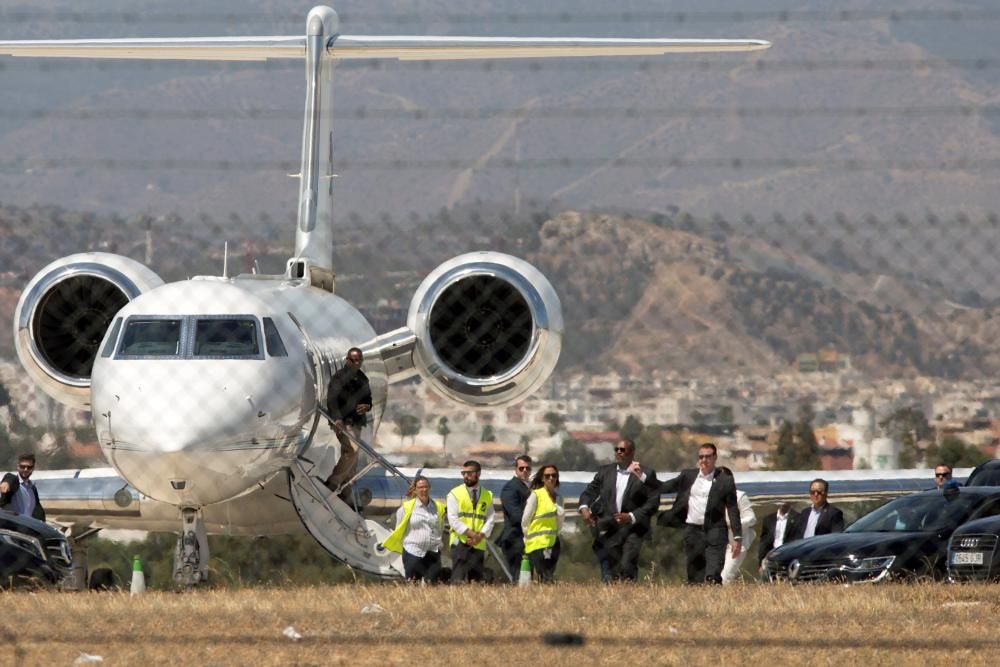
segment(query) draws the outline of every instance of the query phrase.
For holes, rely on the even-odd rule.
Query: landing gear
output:
[[[182,527],[175,550],[173,576],[175,586],[180,589],[189,589],[208,580],[208,572],[209,550],[207,540],[207,535],[201,510],[193,508],[183,508],[182,513]]]

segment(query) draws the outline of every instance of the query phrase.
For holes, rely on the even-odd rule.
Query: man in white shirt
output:
[[[492,494],[488,489],[481,488],[479,484],[481,465],[476,461],[471,460],[464,463],[462,471],[463,483],[447,494],[446,502],[448,522],[452,532],[452,583],[471,581],[482,581],[484,577],[485,547],[484,543],[491,533],[495,519]]]
[[[673,507],[658,518],[658,525],[684,528],[684,541],[687,564],[687,581],[691,584],[721,584],[729,533],[726,516],[733,533],[733,543],[729,550],[735,558],[742,552],[743,529],[736,494],[735,482],[732,474],[726,475],[716,467],[717,449],[713,443],[705,443],[698,450],[698,468],[684,470],[674,479],[662,483],[661,493],[677,493]]]
[[[745,492],[737,489],[736,493],[742,527],[742,538],[737,555],[733,555],[734,549],[732,548],[737,542],[731,528],[729,530],[729,541],[730,549],[726,549],[724,565],[721,573],[723,585],[730,585],[739,579],[742,565],[756,536],[755,530],[756,518],[751,501]],[[723,467],[724,472],[729,470]],[[729,521],[727,516],[727,526]]]
[[[40,502],[36,486],[30,479],[36,464],[35,454],[25,453],[18,456],[17,474],[11,473],[6,474],[0,482],[0,508],[5,508],[19,515],[32,517],[41,521],[45,521],[45,512]]]
[[[761,535],[757,557],[759,566],[770,551],[793,539],[795,532],[796,513],[792,510],[791,503],[785,501],[776,512],[770,514],[763,519]]]
[[[600,467],[594,478],[579,497],[579,513],[584,522],[594,528],[594,549],[599,558],[606,557],[609,579],[636,581],[638,577],[639,552],[643,541],[650,532],[650,521],[659,506],[659,484],[654,470],[634,459],[635,445],[631,439],[623,439],[615,445],[615,463]]]

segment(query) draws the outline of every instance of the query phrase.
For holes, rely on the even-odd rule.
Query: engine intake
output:
[[[147,267],[127,257],[106,253],[82,253],[60,259],[43,268],[27,285],[18,303],[14,320],[16,349],[21,363],[31,378],[51,397],[70,406],[85,409],[90,405],[90,374],[102,341],[116,314],[127,303],[141,294],[163,284],[162,280]]]
[[[420,374],[445,396],[461,403],[479,406],[501,406],[518,401],[536,389],[553,371],[561,349],[563,322],[559,299],[548,280],[535,267],[520,259],[497,252],[478,252],[459,256],[439,266],[422,282],[411,303],[407,325],[416,337],[414,363]]]

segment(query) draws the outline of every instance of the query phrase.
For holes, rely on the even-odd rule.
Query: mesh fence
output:
[[[997,455],[996,251],[998,219],[994,198],[997,55],[978,32],[1000,18],[996,10],[523,12],[504,14],[341,13],[341,20],[413,28],[435,22],[451,32],[484,20],[510,31],[526,25],[585,31],[608,22],[628,34],[645,33],[650,23],[744,30],[793,45],[758,57],[392,64],[365,60],[340,67],[349,94],[335,111],[345,139],[323,182],[334,198],[332,264],[296,268],[294,241],[297,151],[300,64],[223,65],[212,71],[260,85],[244,99],[216,98],[218,83],[173,105],[116,95],[81,100],[76,92],[1,104],[7,205],[0,211],[0,311],[10,320],[27,284],[48,262],[84,251],[125,257],[85,256],[49,270],[51,281],[25,297],[25,316],[0,334],[0,453],[13,465],[20,450],[39,453],[39,472],[112,465],[114,473],[40,477],[41,502],[54,518],[88,517],[107,525],[179,531],[176,506],[201,507],[208,534],[303,533],[299,499],[286,473],[295,460],[321,497],[336,495],[390,531],[406,485],[367,455],[336,470],[354,435],[396,466],[449,470],[433,480],[435,499],[460,485],[459,465],[468,458],[500,471],[488,481],[499,499],[513,457],[525,452],[564,471],[595,472],[621,437],[636,440],[639,459],[662,474],[695,466],[698,444],[716,442],[723,462],[740,473],[777,469],[825,470],[970,467]],[[282,26],[283,16],[251,12],[55,13],[4,10],[5,35],[38,22],[70,24],[70,29],[200,26],[238,35],[257,21]],[[993,496],[984,493],[940,527],[863,566],[836,554],[820,565],[843,576],[944,575],[949,530],[969,519],[996,514]],[[6,60],[0,74],[22,90],[46,77],[66,83],[88,76],[136,87],[136,76],[169,83],[207,76],[204,64]],[[463,281],[425,284],[426,276],[452,257],[482,250],[526,258],[549,282],[561,305],[558,319],[535,296],[470,257]],[[38,569],[61,548],[56,537],[14,526],[5,540],[5,573],[54,579]],[[642,553],[643,571],[674,581],[684,577],[683,547],[675,534]],[[563,577],[598,578],[587,531],[564,550]],[[174,548],[198,567],[199,534],[160,546],[159,586],[174,581]],[[502,406],[504,393],[524,383],[554,349],[560,352],[555,372],[526,399]],[[977,543],[959,548],[961,565],[988,568],[994,551]],[[346,361],[354,345],[364,350],[363,384]],[[857,29],[883,38],[877,49],[844,37]],[[942,31],[967,48],[946,48],[920,31]],[[487,103],[453,91],[478,79]],[[801,47],[825,29],[845,41]],[[756,545],[742,572],[747,581],[758,575]],[[415,340],[376,338],[408,326]],[[795,503],[808,519],[807,478]],[[901,518],[887,532],[920,533]],[[139,264],[170,284],[156,289]],[[422,282],[435,301],[413,302]],[[436,83],[426,91],[407,82],[421,76]],[[465,394],[464,405],[446,402],[441,393]],[[412,358],[424,379],[405,377]],[[966,539],[989,540],[992,525]],[[364,542],[365,523],[347,529]],[[317,578],[345,576],[316,567]],[[142,144],[155,130],[169,137]],[[760,502],[759,520],[774,507]]]

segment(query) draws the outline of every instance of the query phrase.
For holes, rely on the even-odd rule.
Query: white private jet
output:
[[[36,474],[49,517],[74,525],[78,569],[86,567],[84,537],[105,527],[179,531],[174,577],[180,585],[193,585],[207,577],[208,533],[266,535],[308,530],[333,556],[360,570],[387,577],[403,573],[398,555],[375,548],[388,531],[357,513],[317,480],[326,479],[340,456],[340,444],[320,412],[329,379],[350,346],[362,347],[373,396],[372,416],[358,444],[371,442],[385,408],[389,383],[418,374],[445,397],[471,407],[504,405],[525,397],[551,374],[560,353],[563,322],[559,298],[546,277],[523,260],[495,252],[469,253],[443,263],[422,282],[411,302],[406,327],[379,335],[353,305],[336,295],[332,257],[334,196],[331,92],[335,63],[345,59],[445,60],[480,58],[627,56],[768,49],[770,43],[760,40],[353,36],[341,34],[337,12],[321,5],[309,11],[303,36],[0,41],[0,55],[27,57],[225,60],[303,59],[306,73],[306,97],[295,251],[282,275],[203,276],[166,285],[151,269],[125,256],[88,252],[62,258],[43,268],[24,289],[15,314],[16,349],[25,370],[53,399],[92,412],[101,448],[113,469],[54,471]],[[397,506],[402,493],[385,483],[377,499]]]

